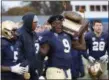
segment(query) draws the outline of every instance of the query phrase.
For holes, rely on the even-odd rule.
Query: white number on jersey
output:
[[[16,62],[18,59],[18,52],[16,51],[14,51],[14,58],[13,62]]]
[[[37,54],[38,54],[40,46],[39,47],[39,43],[35,43],[36,53]]]
[[[70,48],[71,48],[69,43],[67,39],[63,39],[62,41],[65,48],[64,51],[65,53],[69,53],[70,52]]]
[[[93,42],[93,45],[92,50],[95,51],[103,51],[105,47],[105,42],[101,41],[103,42]]]

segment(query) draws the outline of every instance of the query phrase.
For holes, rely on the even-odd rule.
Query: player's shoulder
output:
[[[102,35],[102,37],[108,38],[109,36],[108,32],[103,32]]]
[[[68,38],[73,39],[76,38],[72,35],[65,32],[64,31],[62,36],[65,37],[70,37]]]
[[[63,36],[73,36],[65,32],[63,32]]]
[[[1,37],[1,46],[6,46],[10,45],[10,44],[9,40],[3,37]]]
[[[49,31],[45,31],[39,34],[38,35],[38,40],[40,41],[44,41],[45,39],[45,41],[51,38],[51,32]]]
[[[86,37],[92,37],[93,33],[94,32],[90,31],[86,33],[85,36]]]
[[[22,26],[21,29],[20,27],[17,31],[17,33],[20,35],[24,34],[24,30]]]
[[[41,35],[38,36],[44,36],[49,37],[53,34],[52,33],[51,31],[45,31],[39,34]]]
[[[26,37],[26,35],[28,35],[27,31],[23,28],[25,27],[22,27],[18,29],[17,32],[18,36],[21,37]]]
[[[87,35],[92,35],[93,33],[93,31],[90,31],[85,34]]]
[[[103,32],[102,34],[106,36],[109,36],[108,32]]]

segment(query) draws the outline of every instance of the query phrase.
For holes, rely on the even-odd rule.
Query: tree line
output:
[[[38,15],[47,15],[60,14],[64,11],[68,11],[72,10],[72,6],[70,5],[70,1],[31,1],[30,4],[27,5],[22,7],[17,7],[11,8],[7,11],[1,14],[6,15],[22,15],[26,13],[27,12],[31,12],[29,11],[36,13]],[[25,4],[25,1],[24,2]]]

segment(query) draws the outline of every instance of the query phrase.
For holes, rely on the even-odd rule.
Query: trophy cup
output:
[[[85,32],[88,27],[88,21],[83,18],[82,17],[82,16],[75,12],[74,12],[69,11],[65,12],[62,14],[65,18],[63,22],[63,30],[67,33],[73,35],[77,34],[75,35],[79,36],[83,33]]]

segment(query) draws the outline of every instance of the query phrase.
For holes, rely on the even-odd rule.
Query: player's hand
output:
[[[29,66],[28,64],[25,68],[25,71],[28,72],[29,72]]]
[[[88,57],[88,58],[91,63],[94,63],[95,60],[96,59],[91,56]]]
[[[14,66],[9,67],[11,68],[11,72],[16,73],[21,75],[22,74],[23,74],[28,71],[28,67],[27,66],[25,67],[21,67],[20,64],[20,63]]]
[[[25,66],[27,67],[23,67],[24,69],[24,73],[29,72],[29,65]]]
[[[44,76],[40,76],[39,79],[40,80],[45,80],[45,77]]]
[[[108,61],[108,55],[106,54],[105,56],[104,54],[101,58],[100,56],[100,60],[103,62],[101,63],[107,63]]]

